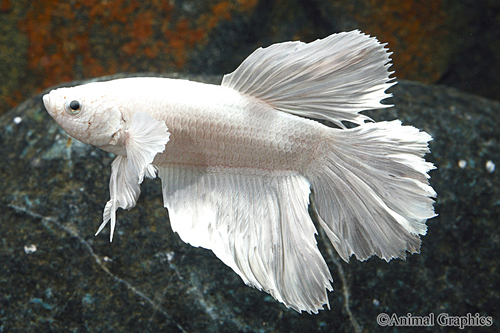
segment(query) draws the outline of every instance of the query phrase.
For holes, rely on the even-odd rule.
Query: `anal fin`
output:
[[[326,290],[331,290],[331,276],[327,266],[317,247],[315,236],[316,230],[308,211],[310,184],[302,175],[291,172],[285,175],[262,175],[222,168],[210,170],[180,166],[158,167],[163,186],[164,205],[169,209],[170,220],[173,230],[179,233],[182,240],[194,246],[210,249],[226,264],[239,274],[246,284],[267,292],[285,305],[299,311],[316,312],[328,303]]]

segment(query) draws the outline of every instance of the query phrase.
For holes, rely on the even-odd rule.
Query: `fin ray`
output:
[[[269,293],[280,302],[298,311],[316,312],[329,302],[325,290],[331,290],[331,276],[327,266],[317,247],[315,236],[316,230],[308,212],[310,184],[304,177],[296,173],[285,175],[254,175],[225,168],[210,170],[186,167],[167,166],[158,168],[163,187],[164,202],[169,211],[172,229],[178,233],[182,240],[192,245],[211,249],[225,264],[229,266],[249,285]]]
[[[426,235],[426,220],[435,216],[432,198],[437,195],[428,184],[428,171],[434,169],[433,165],[422,158],[428,150],[427,142],[431,140],[430,135],[410,126],[401,126],[401,121],[370,123],[347,130],[332,129],[331,141],[326,146],[325,158],[310,168],[308,175],[311,180],[316,209],[320,218],[320,222],[340,256],[347,262],[353,253],[360,260],[365,260],[374,254],[388,261],[398,257],[405,258],[405,251],[418,252],[420,245],[419,235]]]
[[[371,118],[358,113],[364,110],[389,107],[391,105],[381,104],[380,101],[391,96],[384,91],[393,85],[390,70],[390,52],[374,38],[363,34],[356,30],[350,32],[335,34],[310,43],[296,42],[289,42],[274,44],[266,48],[259,48],[253,53],[233,72],[224,76],[222,85],[263,100],[278,110],[302,116],[329,120],[340,127],[345,128],[341,121],[349,121],[360,125]]]
[[[140,186],[144,177],[153,178],[156,176],[156,169],[151,164],[157,154],[163,152],[169,139],[169,134],[168,129],[164,123],[153,118],[149,114],[140,112],[134,114],[130,126],[125,130],[126,140],[125,144],[127,156],[117,156],[112,164],[112,168],[109,187],[110,191],[110,199],[107,203],[103,213],[103,221],[95,235],[99,234],[109,221],[111,221],[110,240],[112,242],[116,221],[116,211],[118,208],[127,209],[134,207],[140,194]]]

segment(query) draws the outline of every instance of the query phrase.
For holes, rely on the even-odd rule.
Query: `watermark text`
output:
[[[454,316],[447,313],[441,313],[437,315],[430,313],[428,315],[420,316],[409,313],[400,317],[396,314],[380,313],[377,317],[377,323],[381,326],[392,326],[396,327],[403,326],[411,326],[415,327],[422,326],[435,326],[437,325],[443,327],[457,327],[460,329],[464,329],[467,327],[492,326],[493,322],[493,318],[490,316],[482,316],[478,313],[473,314],[469,313],[463,316]]]

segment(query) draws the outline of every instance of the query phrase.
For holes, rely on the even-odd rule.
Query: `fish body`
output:
[[[102,84],[117,84],[121,94],[125,93],[126,97],[124,109],[147,113],[156,119],[169,124],[170,139],[163,152],[157,155],[153,164],[157,165],[170,164],[206,168],[241,168],[254,169],[264,174],[273,171],[298,170],[304,168],[311,156],[311,151],[321,140],[326,128],[317,122],[282,112],[277,112],[267,104],[257,99],[226,87],[183,80],[156,78],[128,78]],[[147,87],[145,92],[137,89],[138,86]],[[149,103],[141,103],[144,98]],[[138,105],[134,105],[135,101],[139,101]]]
[[[326,291],[331,289],[331,276],[316,243],[316,229],[308,212],[311,194],[320,224],[341,257],[347,261],[352,254],[362,261],[375,254],[387,260],[419,251],[420,236],[426,233],[425,221],[435,215],[432,205],[435,193],[428,183],[427,172],[434,167],[422,158],[428,150],[429,134],[396,121],[373,123],[359,111],[387,107],[379,102],[390,95],[384,91],[393,84],[388,70],[390,60],[388,51],[373,38],[354,31],[332,35],[311,43],[287,42],[256,50],[232,73],[225,76],[220,86],[166,78],[129,78],[53,90],[42,98],[49,113],[72,137],[118,155],[112,165],[110,195],[98,233],[110,222],[112,239],[116,221],[116,209],[135,207],[143,177],[161,177],[164,205],[169,211],[171,226],[185,242],[211,250],[249,285],[269,293],[285,305],[298,311],[317,312],[328,300]],[[339,128],[329,127],[303,116],[329,120]],[[359,125],[348,130],[344,125],[344,120]]]

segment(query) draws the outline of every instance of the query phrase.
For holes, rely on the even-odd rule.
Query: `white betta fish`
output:
[[[288,42],[257,49],[233,73],[225,75],[220,86],[167,78],[127,78],[53,90],[43,97],[46,110],[71,137],[118,155],[111,166],[110,199],[104,210],[104,220],[97,233],[111,220],[111,240],[116,222],[115,211],[119,208],[128,209],[135,206],[144,176],[153,178],[158,174],[162,182],[164,206],[168,209],[172,228],[186,243],[211,250],[240,276],[246,284],[269,293],[277,300],[298,311],[316,312],[328,303],[327,290],[331,290],[332,277],[314,239],[317,232],[308,210],[311,191],[320,225],[341,257],[347,262],[353,253],[360,261],[375,255],[387,260],[420,251],[420,236],[426,233],[426,220],[434,216],[433,199],[436,194],[429,185],[427,172],[434,166],[423,159],[431,136],[411,126],[402,126],[400,121],[373,122],[359,111],[389,107],[379,102],[391,95],[384,91],[395,83],[390,76],[390,53],[376,39],[355,31],[333,35],[310,43]],[[339,128],[331,128],[304,116],[332,121]],[[347,130],[342,121],[358,124]]]

